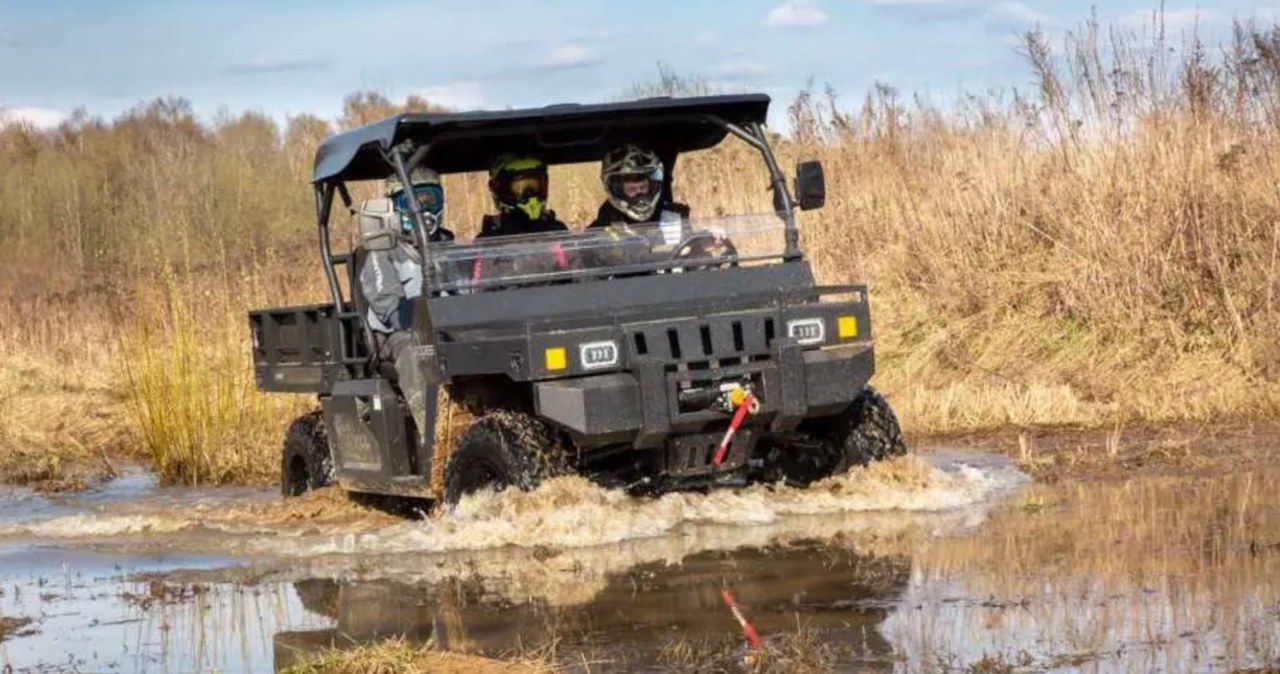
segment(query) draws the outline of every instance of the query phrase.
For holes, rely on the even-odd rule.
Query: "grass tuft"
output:
[[[180,271],[164,263],[157,284],[150,288],[139,287],[132,315],[133,325],[119,336],[117,371],[126,391],[131,420],[139,430],[143,448],[162,481],[193,485],[275,481],[279,476],[278,451],[282,430],[303,408],[305,401],[296,396],[266,396],[256,392],[244,318],[245,304],[226,277],[199,283],[188,266]]]

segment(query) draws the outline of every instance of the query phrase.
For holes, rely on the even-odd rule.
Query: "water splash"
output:
[[[529,493],[510,490],[500,493],[484,491],[463,498],[454,510],[425,521],[404,522],[373,532],[344,535],[283,551],[291,554],[437,552],[517,547],[582,548],[661,536],[690,525],[722,525],[742,528],[776,524],[790,517],[817,515],[826,516],[878,512],[939,512],[981,504],[1020,485],[1026,479],[1007,462],[979,468],[965,463],[942,468],[915,457],[904,457],[824,480],[805,489],[763,485],[701,493],[671,493],[658,498],[632,498],[619,491],[603,489],[579,477],[558,478]],[[271,542],[265,542],[264,552],[271,549]]]

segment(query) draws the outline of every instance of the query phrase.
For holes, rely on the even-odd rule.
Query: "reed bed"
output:
[[[1029,90],[972,94],[942,105],[877,86],[854,106],[829,91],[806,89],[786,104],[791,134],[776,141],[785,165],[809,156],[822,159],[828,173],[828,206],[801,217],[805,249],[823,281],[869,284],[878,353],[877,385],[887,392],[908,432],[917,435],[993,428],[1274,418],[1280,411],[1280,203],[1276,143],[1280,122],[1280,28],[1240,22],[1226,45],[1203,45],[1193,37],[1169,38],[1159,24],[1135,33],[1088,22],[1059,43],[1032,31],[1020,46],[1035,84]],[[201,483],[261,478],[273,472],[280,433],[302,400],[270,401],[252,390],[243,312],[253,307],[324,299],[307,180],[315,146],[326,134],[402,110],[431,108],[426,100],[395,103],[375,94],[350,95],[342,119],[294,117],[282,124],[254,112],[200,121],[182,99],[153,100],[109,122],[82,113],[51,132],[13,126],[0,129],[0,302],[5,315],[0,380],[0,465],[31,449],[130,447],[150,457],[166,479]],[[769,202],[759,160],[731,143],[684,159],[676,169],[676,193],[700,217],[765,209]],[[568,223],[585,223],[602,197],[593,165],[553,169],[552,205]],[[467,237],[490,204],[479,176],[448,176],[448,223]],[[654,87],[677,95],[706,86],[667,72]],[[338,222],[339,239],[350,235],[349,223]]]

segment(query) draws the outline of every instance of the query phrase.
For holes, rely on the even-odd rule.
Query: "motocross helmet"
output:
[[[655,152],[636,144],[628,144],[616,148],[608,153],[602,161],[601,180],[609,202],[620,211],[638,222],[650,221],[660,200],[664,179],[664,166]]]
[[[444,208],[444,194],[439,175],[434,169],[420,167],[413,170],[410,176],[412,187],[411,193],[422,213],[428,217],[428,221],[433,219],[437,221],[442,220]],[[414,229],[410,198],[397,178],[392,177],[384,181],[384,196],[392,199],[401,217],[402,230],[407,234]]]
[[[548,194],[548,174],[546,166],[541,160],[535,157],[504,154],[497,159],[489,170],[489,189],[496,208],[503,213],[519,209],[532,220],[539,220],[545,211]]]

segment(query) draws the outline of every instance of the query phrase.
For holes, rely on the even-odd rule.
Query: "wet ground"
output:
[[[283,503],[271,491],[165,489],[136,469],[98,491],[46,497],[15,489],[0,494],[0,664],[17,672],[262,672],[285,666],[318,649],[400,636],[444,649],[502,657],[550,654],[570,671],[734,671],[747,651],[743,633],[726,603],[731,597],[767,644],[806,651],[825,668],[846,671],[1232,671],[1280,664],[1280,473],[1254,469],[1226,475],[1150,476],[1127,480],[1034,485],[1005,458],[978,453],[935,453],[853,473],[805,491],[763,488],[637,500],[571,478],[558,480],[533,493],[480,494],[443,518],[404,522],[351,504],[332,492]]]

